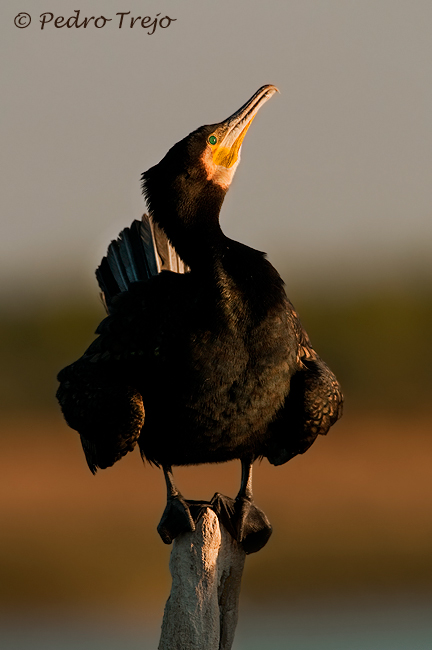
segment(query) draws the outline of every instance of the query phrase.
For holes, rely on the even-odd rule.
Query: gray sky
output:
[[[160,160],[169,147],[199,125],[224,119],[248,99],[261,84],[274,83],[282,90],[262,110],[248,133],[242,149],[242,161],[224,205],[222,223],[228,235],[269,253],[270,260],[287,272],[293,287],[304,277],[313,282],[347,282],[350,277],[396,277],[429,271],[432,228],[432,7],[430,0],[269,0],[260,3],[249,0],[102,0],[2,0],[0,11],[1,87],[1,154],[0,291],[20,294],[25,284],[37,295],[73,282],[95,288],[93,273],[111,238],[144,211],[139,182],[140,173]],[[40,30],[39,14],[49,11],[56,16],[71,17],[80,6],[80,20],[89,16],[113,18],[102,28],[55,28],[52,21]],[[177,21],[149,36],[139,25],[129,28],[130,16],[144,16],[144,11],[151,17],[168,15]],[[14,27],[14,17],[23,10],[31,14],[33,23],[25,30]],[[119,11],[131,11],[122,28],[118,28]]]

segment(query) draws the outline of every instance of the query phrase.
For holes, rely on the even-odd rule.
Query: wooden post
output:
[[[216,514],[210,508],[206,508],[203,515],[198,521],[195,532],[181,534],[174,540],[170,561],[172,584],[171,592],[165,607],[159,650],[231,650],[238,616],[238,606],[242,574],[246,555],[241,545],[236,542],[220,523]]]

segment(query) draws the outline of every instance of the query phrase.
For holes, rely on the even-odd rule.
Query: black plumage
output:
[[[236,538],[251,552],[263,546],[271,531],[267,518],[253,505],[251,471],[253,460],[266,456],[276,466],[307,450],[319,434],[325,434],[342,413],[342,395],[336,378],[316,353],[284,291],[283,282],[264,254],[225,237],[219,225],[219,212],[237,166],[243,137],[260,106],[277,90],[274,86],[264,86],[238,111],[222,123],[199,128],[174,146],[160,163],[143,174],[143,190],[151,216],[125,229],[111,246],[96,273],[109,316],[97,327],[98,336],[79,360],[59,372],[58,398],[68,424],[80,433],[86,458],[92,472],[113,464],[138,444],[143,457],[164,469],[168,490],[168,504],[158,530],[166,543],[183,530],[193,529],[197,511],[180,495],[172,479],[171,466],[242,460],[242,485],[236,501],[217,494],[211,503]]]

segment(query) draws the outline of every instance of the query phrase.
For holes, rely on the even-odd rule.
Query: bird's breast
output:
[[[269,425],[288,393],[290,380],[296,361],[296,351],[286,319],[283,312],[270,314],[253,327],[246,328],[239,320],[236,325],[232,319],[207,323],[208,327],[178,329],[170,344],[166,340],[155,361],[152,383],[147,382],[143,396],[146,407],[146,422],[142,436],[143,451],[147,457],[160,463],[185,464],[221,461],[239,457],[246,452],[258,453]]]

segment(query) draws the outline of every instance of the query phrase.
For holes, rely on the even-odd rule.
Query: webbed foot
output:
[[[167,500],[167,504],[157,529],[162,541],[166,544],[171,544],[174,538],[183,532],[193,532],[195,529],[195,524],[190,511],[188,503],[180,494],[174,496],[170,496]]]
[[[258,551],[265,546],[272,533],[272,527],[264,512],[255,506],[252,499],[244,496],[238,496],[235,500],[219,493],[216,493],[211,502],[214,510],[225,527],[230,533],[234,539],[241,543],[247,555]]]

